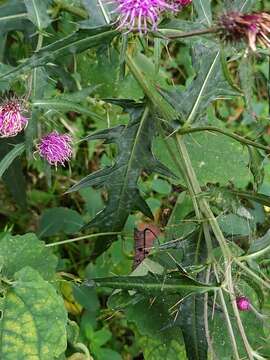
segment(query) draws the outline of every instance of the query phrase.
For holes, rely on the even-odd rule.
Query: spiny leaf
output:
[[[188,360],[207,360],[207,343],[205,335],[204,323],[203,314],[204,311],[203,306],[203,297],[199,295],[192,295],[181,303],[178,316],[175,325],[180,325],[181,327],[185,343]]]
[[[5,73],[0,75],[0,80],[5,80],[12,79],[20,74],[33,68],[46,65],[48,63],[67,55],[82,52],[90,48],[103,44],[112,40],[112,38],[118,34],[118,32],[107,27],[98,28],[89,30],[79,30],[76,32],[49,45],[42,48],[30,58],[22,64],[11,70]]]
[[[15,29],[17,30],[20,29],[24,30],[28,22],[30,25],[30,23],[27,19],[27,11],[23,2],[19,0],[15,0],[13,1],[9,1],[0,7],[0,31],[4,33]]]
[[[193,2],[192,2],[197,12],[198,16],[198,20],[203,21],[206,25],[210,26],[212,22],[211,2],[211,0],[193,0]]]
[[[220,56],[220,51],[215,48],[201,45],[200,43],[194,49],[194,69],[198,72],[195,78],[184,92],[180,92],[179,90],[167,92],[165,91],[161,91],[166,100],[172,104],[181,116],[183,122],[192,123],[198,118],[202,116],[211,102],[221,97],[231,97],[239,94],[233,91],[224,77],[221,65]]]
[[[143,109],[141,104],[138,108],[138,103],[134,106],[128,103],[122,105],[127,106],[131,115],[131,120],[127,126],[121,125],[111,129],[104,130],[88,137],[87,140],[100,139],[105,139],[107,143],[116,143],[118,146],[118,155],[113,166],[102,169],[89,175],[73,186],[68,192],[76,191],[89,186],[104,186],[108,192],[108,201],[105,207],[85,228],[93,228],[102,229],[103,232],[110,231],[121,231],[130,212],[134,210],[141,210],[147,217],[152,217],[151,211],[146,203],[140,195],[137,185],[138,179],[144,169],[150,172],[157,171],[165,176],[173,176],[173,174],[163,165],[156,160],[151,151],[151,144],[156,130],[154,121],[149,112],[148,108]],[[111,243],[114,239],[110,237],[98,242],[96,248],[95,253],[99,254],[105,250]]]
[[[27,9],[29,18],[33,24],[34,23],[37,27],[39,31],[46,28],[50,24],[51,20],[47,13],[47,8],[50,2],[50,0],[24,0],[25,5]]]
[[[92,28],[110,23],[111,18],[108,9],[107,9],[109,5],[104,2],[100,0],[82,0],[82,2],[85,8],[89,14],[90,19],[86,20],[80,22],[80,27],[83,28]]]

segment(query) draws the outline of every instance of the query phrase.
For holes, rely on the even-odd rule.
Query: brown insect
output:
[[[150,249],[153,245],[155,239],[159,236],[160,232],[159,228],[152,224],[141,224],[138,228],[134,228],[134,232],[135,252],[134,258],[133,269],[134,269],[149,255],[150,251]]]

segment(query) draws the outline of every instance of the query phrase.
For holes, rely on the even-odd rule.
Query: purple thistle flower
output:
[[[250,309],[250,302],[248,298],[243,296],[239,296],[241,297],[237,297],[236,300],[237,308],[241,311],[249,311]]]
[[[72,148],[70,144],[72,141],[71,137],[67,134],[59,134],[56,130],[46,135],[42,138],[40,142],[37,146],[38,147],[38,151],[41,157],[46,159],[50,165],[56,166],[59,164],[64,165],[65,162],[70,160],[72,153]]]
[[[22,115],[23,110],[22,105],[17,99],[10,99],[0,106],[0,137],[11,137],[15,136],[23,130],[27,126],[28,122],[27,118]]]
[[[148,24],[151,23],[151,29],[155,31],[160,18],[161,13],[167,10],[173,12],[177,11],[179,7],[176,3],[163,0],[114,0],[117,6],[115,12],[119,13],[117,20],[119,25],[118,26],[119,29],[125,29],[129,32],[137,30],[140,33],[147,33],[148,29]]]

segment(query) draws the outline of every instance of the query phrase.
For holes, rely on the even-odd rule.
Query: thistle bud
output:
[[[236,298],[236,302],[238,310],[243,311],[249,311],[250,309],[250,302],[248,298],[243,296],[241,296]]]
[[[41,157],[48,161],[49,164],[57,167],[58,164],[64,165],[66,161],[69,161],[72,155],[72,149],[71,145],[72,139],[68,134],[60,134],[55,131],[50,133],[43,137],[38,145],[37,144],[38,151]]]
[[[21,114],[24,110],[19,100],[15,98],[5,101],[0,107],[0,137],[11,137],[15,136],[23,130],[27,126],[28,122],[27,118],[26,118]]]
[[[256,45],[258,44],[269,49],[270,45],[269,35],[270,33],[270,15],[264,12],[260,13],[259,12],[247,14],[242,14],[238,12],[231,12],[220,17],[218,21],[218,26],[220,30],[220,35],[222,39],[228,42],[236,43],[240,41],[244,41],[247,43],[251,50],[256,51]]]

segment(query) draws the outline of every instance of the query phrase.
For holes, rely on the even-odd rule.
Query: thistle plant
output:
[[[6,196],[2,185],[3,204],[0,221],[5,225],[0,240],[0,359],[42,360],[84,358],[96,360],[130,358],[190,360],[261,360],[269,358],[269,315],[270,188],[268,155],[270,150],[268,68],[270,17],[264,2],[231,1],[221,2],[189,0],[103,0],[75,2],[57,0],[53,2],[24,2],[18,7],[8,2],[1,6],[2,23],[7,25],[1,49],[0,88],[3,92],[21,93],[24,89],[32,114],[25,118],[24,103],[14,98],[2,102],[0,106],[0,176],[9,191]],[[17,202],[5,207],[12,195]]]

